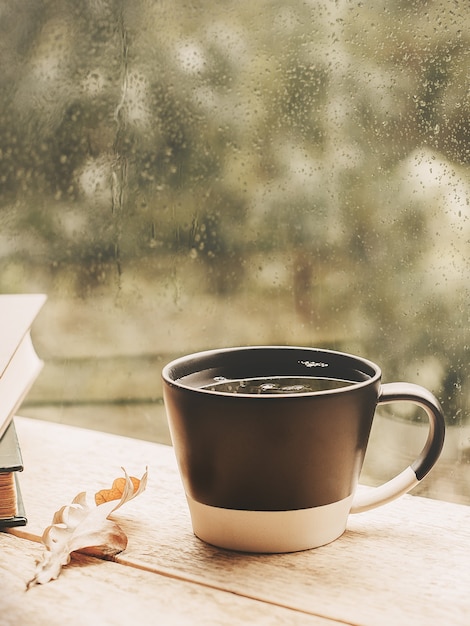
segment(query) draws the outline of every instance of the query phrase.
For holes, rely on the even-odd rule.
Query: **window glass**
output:
[[[405,380],[429,387],[443,403],[449,430],[442,460],[420,489],[423,494],[464,502],[470,501],[469,255],[470,123],[469,77],[470,17],[466,3],[454,0],[262,0],[257,2],[124,0],[51,1],[5,0],[0,9],[0,288],[3,293],[45,291],[50,298],[35,327],[34,340],[47,365],[23,409],[23,413],[168,442],[160,385],[160,367],[173,357],[205,348],[250,344],[315,345],[357,353],[381,364],[385,381]],[[423,416],[393,406],[393,416],[384,411],[377,417],[363,480],[377,483],[414,458],[424,431]]]

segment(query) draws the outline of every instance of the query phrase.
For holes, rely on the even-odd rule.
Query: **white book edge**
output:
[[[0,377],[3,377],[11,362],[22,340],[30,330],[35,319],[46,300],[47,296],[44,294],[2,294],[0,297]],[[1,399],[0,401],[0,412],[1,410]]]
[[[28,331],[22,340],[10,361],[8,366],[0,378],[0,440],[14,416],[39,374],[43,366],[43,362],[38,356],[32,343],[30,332]]]

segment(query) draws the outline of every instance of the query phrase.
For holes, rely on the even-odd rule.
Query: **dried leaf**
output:
[[[141,493],[146,487],[148,472],[146,471],[140,480],[129,476],[123,467],[125,477],[117,479],[113,482],[112,489],[99,491],[95,496],[95,504],[89,506],[85,492],[78,493],[70,505],[64,506],[54,514],[51,526],[46,528],[42,537],[42,541],[46,549],[42,559],[37,565],[36,572],[32,580],[28,582],[27,588],[35,584],[43,584],[58,577],[63,566],[69,563],[71,553],[79,550],[95,556],[109,557],[119,553],[127,547],[127,537],[120,527],[114,522],[108,519],[109,515],[121,506]]]
[[[96,505],[100,505],[106,502],[120,499],[126,487],[126,478],[120,477],[115,479],[113,483],[112,488],[107,490],[101,490],[95,494],[95,501]],[[134,492],[137,492],[140,486],[141,481],[134,477],[129,477],[133,484]]]

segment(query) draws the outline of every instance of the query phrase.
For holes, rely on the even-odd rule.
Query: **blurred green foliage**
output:
[[[357,347],[344,336],[359,336],[362,353],[387,364],[388,378],[438,364],[441,374],[436,392],[442,397],[450,421],[468,419],[469,373],[470,108],[469,89],[470,12],[466,0],[305,0],[247,2],[162,0],[3,0],[0,7],[0,236],[9,255],[59,269],[75,264],[90,268],[86,280],[99,283],[102,263],[111,263],[119,276],[131,260],[170,255],[193,258],[206,266],[206,283],[199,287],[227,297],[247,283],[256,255],[282,259],[290,267],[283,293],[292,294],[301,322],[319,327],[334,317],[341,348]]]

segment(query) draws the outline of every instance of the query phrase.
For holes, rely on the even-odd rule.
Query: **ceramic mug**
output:
[[[281,346],[258,346],[211,350],[181,357],[166,365],[162,373],[164,399],[172,441],[188,503],[194,534],[209,544],[238,551],[280,553],[314,548],[332,542],[344,532],[349,514],[361,512],[389,502],[407,492],[423,479],[438,459],[444,442],[445,425],[441,407],[433,394],[421,386],[403,382],[381,384],[381,369],[369,360],[344,353],[313,348]],[[428,439],[420,455],[409,467],[383,485],[359,494],[356,490],[377,405],[400,401],[412,402],[423,408],[429,420]]]

